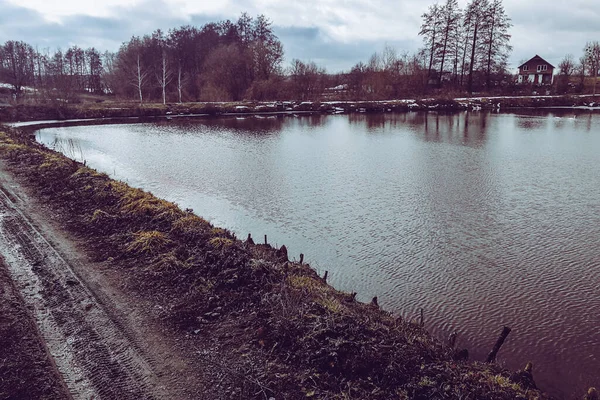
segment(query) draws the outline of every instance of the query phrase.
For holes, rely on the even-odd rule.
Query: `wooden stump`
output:
[[[498,352],[506,339],[508,335],[511,331],[511,329],[507,327],[504,327],[497,341],[492,350],[489,354],[487,358],[487,362],[492,364],[495,360]]]

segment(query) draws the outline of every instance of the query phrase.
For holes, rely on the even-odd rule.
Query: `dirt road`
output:
[[[172,337],[165,335],[152,323],[151,306],[140,302],[134,304],[116,278],[102,272],[102,265],[91,263],[77,248],[75,242],[61,231],[49,211],[29,197],[26,191],[0,165],[0,256],[33,319],[45,346],[70,395],[76,399],[116,399],[203,398],[198,368],[192,368],[189,361],[179,353]],[[10,398],[10,387],[6,391]]]

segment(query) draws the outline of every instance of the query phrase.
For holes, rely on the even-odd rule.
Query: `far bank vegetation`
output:
[[[365,61],[361,61],[346,71],[333,74],[313,60],[285,59],[283,46],[271,21],[263,15],[252,17],[245,12],[235,21],[228,20],[208,23],[202,26],[182,26],[165,32],[159,29],[147,35],[130,37],[115,53],[94,48],[83,49],[75,45],[65,50],[42,48],[20,41],[9,40],[0,46],[0,106],[18,103],[49,103],[57,105],[113,99],[140,103],[164,103],[234,101],[248,100],[261,101],[284,100],[308,101],[329,100],[384,100],[414,98],[421,96],[449,97],[477,93],[504,95],[532,94],[537,88],[516,84],[515,76],[508,70],[507,59],[512,49],[510,39],[511,20],[505,11],[502,0],[472,0],[461,10],[457,0],[447,0],[430,6],[423,15],[419,34],[423,41],[423,48],[411,53],[387,45]],[[559,73],[554,85],[543,90],[561,94],[593,93],[599,67],[598,42],[588,42],[580,59],[570,54],[558,65]]]

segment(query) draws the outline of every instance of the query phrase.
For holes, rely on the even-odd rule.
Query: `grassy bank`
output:
[[[353,294],[337,291],[307,265],[289,261],[286,250],[239,240],[228,231],[214,226],[190,212],[141,190],[132,188],[43,147],[22,131],[7,128],[0,135],[0,155],[12,170],[44,203],[49,205],[68,230],[83,240],[90,255],[118,269],[128,290],[157,305],[158,316],[169,330],[201,340],[214,340],[223,357],[223,364],[214,366],[239,379],[231,391],[231,398],[407,399],[455,398],[470,399],[548,399],[536,389],[530,372],[511,373],[496,365],[468,362],[464,353],[438,342],[421,326],[380,309],[377,305],[357,303]]]
[[[136,117],[145,118],[182,116],[204,114],[213,115],[285,112],[345,113],[362,112],[370,113],[383,112],[428,111],[456,111],[468,109],[488,109],[562,107],[587,106],[594,102],[592,97],[554,96],[550,97],[475,97],[468,99],[435,98],[418,100],[371,101],[286,102],[259,103],[255,102],[220,103],[179,103],[165,105],[153,103],[142,105],[137,103],[108,101],[100,103],[89,103],[69,105],[22,105],[6,107],[0,107],[0,122],[102,118],[117,118]]]

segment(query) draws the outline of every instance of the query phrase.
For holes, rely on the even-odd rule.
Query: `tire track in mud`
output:
[[[144,358],[138,348],[111,318],[68,264],[19,209],[18,198],[5,188],[0,188],[0,256],[4,258],[10,273],[34,317],[51,355],[69,390],[75,399],[149,399],[165,397],[148,360]]]

